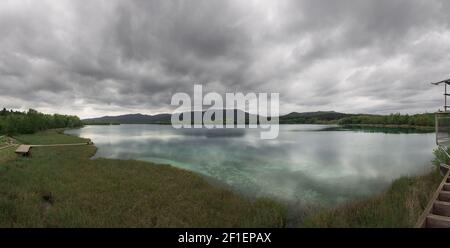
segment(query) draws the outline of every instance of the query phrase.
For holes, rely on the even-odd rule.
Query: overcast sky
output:
[[[195,83],[204,84],[206,91],[229,92],[280,92],[281,112],[331,110],[353,113],[389,113],[394,112],[411,113],[435,111],[442,106],[441,88],[431,86],[429,82],[450,78],[450,0],[274,0],[270,1],[214,0],[171,1],[129,0],[1,0],[0,5],[0,106],[19,109],[34,108],[44,112],[75,114],[85,117],[131,113],[158,113],[168,111],[172,94],[179,92],[191,92]]]

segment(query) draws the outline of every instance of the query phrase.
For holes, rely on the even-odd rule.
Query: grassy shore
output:
[[[394,181],[390,188],[382,194],[372,198],[351,203],[341,206],[331,210],[325,210],[307,219],[304,223],[304,227],[336,228],[366,228],[373,227],[377,228],[382,227],[396,228],[413,227],[421,214],[427,205],[432,195],[440,184],[442,177],[437,169],[426,175],[414,177],[404,177]]]
[[[102,159],[89,159],[96,151],[96,146],[79,146],[75,147],[51,147],[33,148],[31,158],[15,156],[13,148],[0,151],[0,227],[283,227],[285,223],[284,208],[270,200],[260,199],[255,201],[243,198],[225,189],[211,185],[200,175],[166,165],[158,165],[145,162]],[[39,134],[18,136],[19,141],[29,144],[79,143],[86,140],[52,131],[48,131]]]

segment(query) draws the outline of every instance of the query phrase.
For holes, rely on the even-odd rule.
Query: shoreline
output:
[[[381,124],[346,124],[344,125],[340,125],[338,126],[345,127],[366,127],[385,128],[394,128],[409,129],[413,129],[427,131],[433,132],[435,131],[435,127],[425,126],[405,125],[401,125]]]

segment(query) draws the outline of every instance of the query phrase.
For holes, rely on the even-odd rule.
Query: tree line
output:
[[[435,124],[435,118],[433,114],[422,114],[410,115],[392,114],[390,115],[381,116],[379,115],[361,115],[353,116],[341,119],[338,123],[341,125],[401,125],[417,126],[428,127],[433,127]]]
[[[82,121],[76,116],[53,114],[53,115],[41,113],[33,109],[30,109],[26,112],[22,112],[18,111],[8,110],[4,108],[4,109],[0,111],[0,134],[12,135],[21,134],[32,134],[39,131],[43,131],[48,129],[63,128],[71,128],[84,126],[83,125]]]

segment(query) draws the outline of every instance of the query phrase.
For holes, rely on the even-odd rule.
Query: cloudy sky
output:
[[[432,81],[450,78],[450,0],[274,0],[270,1],[214,0],[171,1],[165,0],[1,0],[0,5],[0,106],[19,109],[34,108],[44,112],[76,114],[83,117],[129,113],[158,113],[171,110],[170,103],[172,94],[179,92],[191,92],[195,83],[204,84],[206,91],[227,92],[280,92],[281,112],[328,110],[356,113],[389,113],[393,112],[412,113],[437,110],[442,104],[441,89],[430,85]]]

